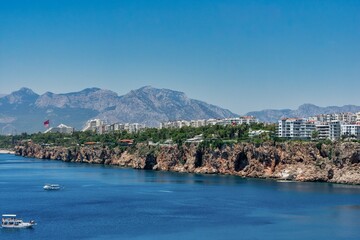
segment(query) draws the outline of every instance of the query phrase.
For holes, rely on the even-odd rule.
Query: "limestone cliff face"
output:
[[[201,148],[195,145],[173,146],[161,146],[154,147],[140,144],[125,151],[118,149],[110,149],[106,147],[74,147],[70,148],[58,147],[46,147],[34,144],[29,144],[16,147],[16,155],[46,159],[60,160],[68,162],[90,163],[112,165],[141,169],[212,174],[227,174],[245,177],[262,178],[269,178],[299,181],[315,181],[339,183],[360,184],[360,143],[336,143],[329,145],[310,143],[293,142],[281,143],[264,143],[264,144],[242,143],[226,146],[220,149],[216,148]]]

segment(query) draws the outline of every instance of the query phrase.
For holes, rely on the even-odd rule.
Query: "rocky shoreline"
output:
[[[113,165],[138,169],[208,174],[222,174],[256,178],[266,178],[297,181],[312,181],[351,184],[360,184],[360,144],[351,142],[333,143],[328,145],[319,143],[305,142],[289,142],[281,143],[267,142],[262,144],[248,143],[240,143],[221,147],[223,148],[205,147],[192,144],[179,147],[175,145],[167,146],[149,146],[145,144],[138,144],[123,150],[116,148],[112,149],[100,146],[67,147],[52,147],[29,143],[15,147],[15,155],[45,159],[60,160],[66,162],[91,163],[96,164]]]

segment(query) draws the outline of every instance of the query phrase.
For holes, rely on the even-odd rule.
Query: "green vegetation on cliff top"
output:
[[[31,141],[38,144],[54,145],[59,146],[68,146],[81,145],[89,142],[93,142],[110,147],[114,147],[121,144],[118,140],[127,139],[132,139],[137,143],[152,141],[154,143],[163,143],[171,139],[173,143],[180,144],[184,143],[188,139],[201,134],[204,140],[203,144],[212,143],[216,145],[220,145],[227,142],[236,142],[251,141],[256,143],[268,140],[280,140],[275,137],[275,125],[265,125],[260,123],[258,124],[229,126],[219,126],[221,125],[199,127],[197,128],[193,127],[173,128],[165,128],[161,129],[153,128],[149,128],[137,133],[130,133],[126,131],[119,131],[103,134],[98,134],[90,131],[82,132],[76,132],[70,135],[69,134],[53,133],[40,133],[30,134],[22,133],[21,135],[9,136],[0,136],[0,148],[5,148],[9,149],[21,142]],[[270,133],[264,133],[259,136],[250,138],[249,133],[250,128],[252,130],[266,130]]]

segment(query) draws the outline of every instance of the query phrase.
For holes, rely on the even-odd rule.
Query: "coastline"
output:
[[[0,154],[10,154],[15,155],[15,151],[11,150],[4,149],[0,149]]]
[[[40,159],[58,160],[68,162],[110,165],[148,170],[208,174],[230,175],[253,178],[263,178],[286,181],[343,183],[344,184],[360,184],[360,143],[333,143],[328,145],[324,144],[294,142],[280,143],[267,142],[259,145],[252,143],[241,143],[215,148],[208,147],[202,148],[193,144],[180,146],[166,146],[154,147],[143,144],[138,144],[134,147],[125,150],[108,148],[99,146],[67,147],[42,146],[37,144],[30,144],[15,147],[15,154],[24,157],[34,157]]]

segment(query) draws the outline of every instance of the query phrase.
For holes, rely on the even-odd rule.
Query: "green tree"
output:
[[[318,139],[319,135],[319,132],[315,130],[311,133],[311,138],[314,139]]]

